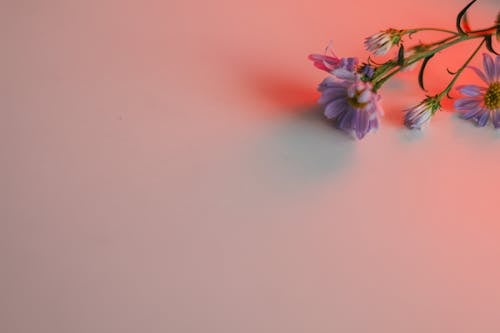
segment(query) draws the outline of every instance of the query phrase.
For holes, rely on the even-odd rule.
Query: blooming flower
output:
[[[366,38],[364,42],[365,48],[376,55],[383,55],[387,53],[394,45],[398,45],[401,39],[401,35],[402,31],[394,29],[387,29],[371,36]]]
[[[478,126],[483,127],[487,124],[490,117],[495,128],[500,128],[500,56],[496,56],[495,61],[489,54],[483,54],[483,62],[484,72],[475,67],[470,66],[486,85],[486,87],[471,84],[457,87],[460,92],[466,96],[455,101],[454,106],[461,114],[462,118],[467,119],[472,119],[476,122]]]
[[[318,102],[325,105],[324,113],[327,118],[335,121],[338,128],[355,135],[358,139],[362,139],[370,130],[378,128],[378,116],[382,111],[378,103],[380,97],[377,93],[373,92],[371,83],[361,81],[360,75],[354,73],[352,78],[347,78],[340,80],[328,77],[320,84],[318,89],[322,94]]]
[[[406,113],[404,119],[404,123],[408,128],[413,129],[422,129],[422,127],[428,123],[430,119],[440,107],[439,99],[435,97],[428,97],[419,104],[406,110]]]

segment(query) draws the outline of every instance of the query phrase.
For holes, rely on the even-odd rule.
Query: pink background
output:
[[[381,29],[438,25],[453,29],[455,16],[466,1],[314,1],[282,0],[230,1],[7,0],[0,4],[1,68],[0,75],[0,331],[7,333],[211,332],[216,333],[338,332],[347,333],[457,333],[500,332],[500,234],[499,201],[500,133],[491,127],[480,129],[448,112],[439,113],[425,132],[411,132],[402,127],[402,109],[417,103],[425,96],[416,86],[416,71],[404,74],[382,90],[386,115],[379,130],[358,143],[324,122],[315,103],[318,96],[315,87],[325,75],[305,60],[308,53],[321,52],[331,39],[338,55],[367,55],[362,46],[363,38]],[[428,67],[427,83],[431,92],[444,86],[450,78],[444,67],[457,68],[473,44],[440,54]],[[483,0],[472,9],[471,24],[479,28],[492,24],[499,6],[498,0]],[[478,80],[468,73],[461,82]]]

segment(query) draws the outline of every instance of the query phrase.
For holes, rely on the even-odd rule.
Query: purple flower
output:
[[[496,56],[495,60],[488,54],[483,54],[483,62],[484,72],[477,68],[472,66],[469,67],[486,83],[486,87],[471,84],[457,87],[460,92],[466,96],[455,101],[454,106],[461,114],[462,118],[467,119],[473,119],[479,127],[483,127],[487,124],[490,118],[495,128],[500,128],[500,56]]]
[[[430,121],[430,119],[440,107],[439,99],[435,97],[428,97],[419,104],[406,110],[405,109],[406,113],[404,119],[404,123],[408,128],[413,129],[420,129]]]
[[[318,103],[325,105],[324,113],[327,118],[335,121],[337,127],[347,132],[355,135],[358,139],[362,139],[370,130],[378,128],[378,120],[377,115],[383,113],[377,101],[381,98],[377,93],[373,92],[371,83],[361,81],[359,74],[352,74],[352,78],[346,78],[341,80],[337,80],[332,77],[328,77],[320,84],[318,90],[322,93]]]

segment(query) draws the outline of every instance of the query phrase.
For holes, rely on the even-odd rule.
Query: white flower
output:
[[[364,44],[366,49],[376,55],[385,55],[394,45],[398,45],[401,38],[402,31],[397,30],[393,29],[387,29],[371,36],[365,39]]]
[[[404,119],[404,123],[408,128],[413,129],[422,129],[422,127],[428,123],[430,119],[440,107],[440,104],[438,99],[434,97],[427,97],[418,105],[406,110],[405,118]]]

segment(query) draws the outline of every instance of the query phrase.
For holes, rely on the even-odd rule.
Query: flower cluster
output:
[[[424,84],[425,69],[432,57],[439,52],[464,41],[479,40],[480,42],[458,70],[454,72],[448,71],[452,77],[448,85],[437,94],[425,97],[421,102],[405,110],[404,123],[409,129],[421,129],[427,125],[432,117],[441,107],[441,102],[444,97],[451,98],[450,93],[459,77],[465,69],[469,68],[475,72],[485,85],[461,85],[456,88],[463,96],[455,101],[454,106],[464,119],[471,119],[479,126],[485,126],[490,119],[495,128],[500,128],[500,56],[493,48],[492,37],[500,38],[500,12],[493,26],[477,30],[471,29],[467,17],[468,10],[478,0],[472,0],[456,17],[456,31],[437,28],[405,29],[388,29],[379,32],[365,39],[364,47],[375,56],[385,55],[395,49],[395,54],[387,61],[377,64],[369,57],[367,62],[361,63],[357,57],[339,57],[328,48],[325,54],[313,54],[308,57],[318,69],[328,72],[329,76],[320,83],[318,89],[321,94],[319,103],[324,106],[324,115],[335,123],[338,128],[347,132],[360,139],[373,129],[378,129],[379,119],[383,112],[379,102],[380,98],[379,89],[398,72],[412,69],[418,62],[422,63],[418,77],[419,86],[425,91]],[[429,30],[447,34],[445,38],[429,43],[420,42],[414,45],[409,44],[413,34]],[[469,64],[484,46],[490,53],[483,53],[483,71]]]

